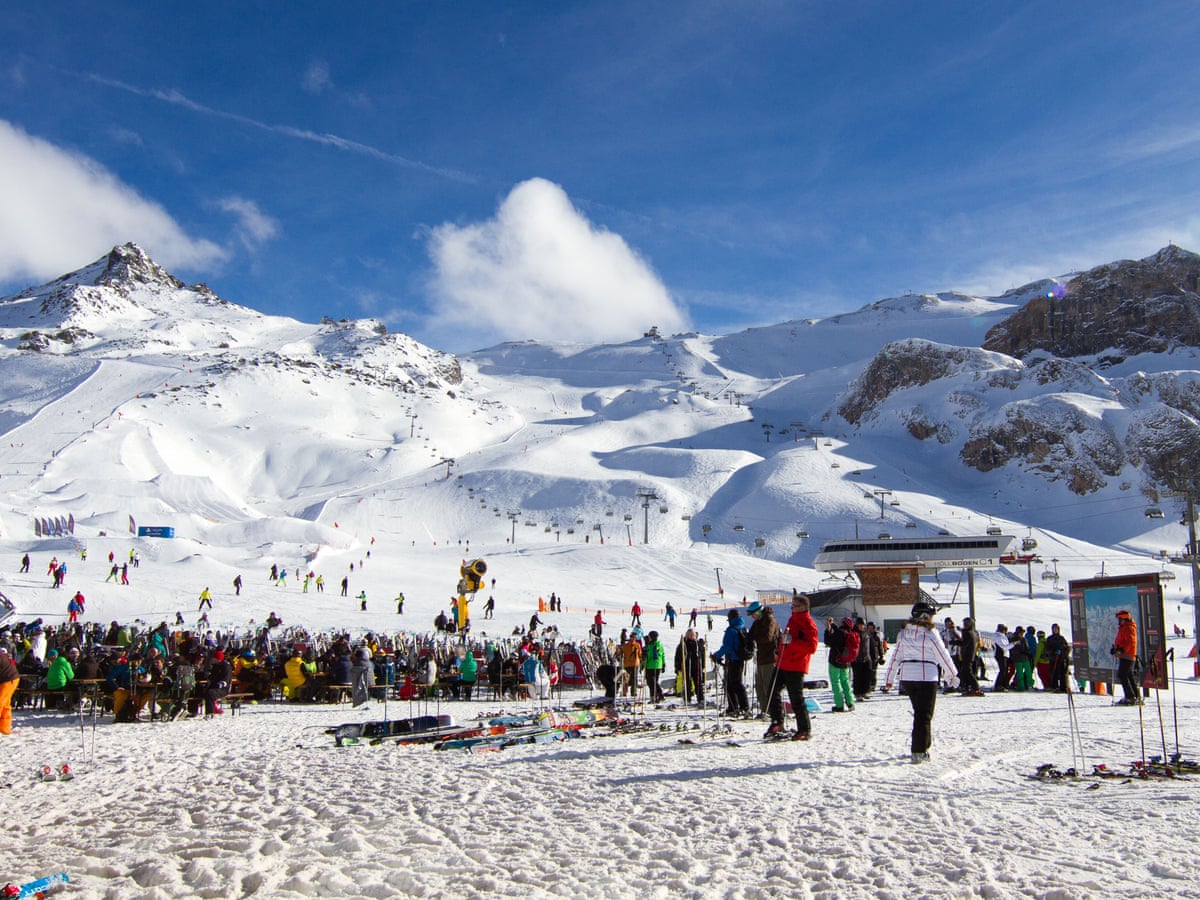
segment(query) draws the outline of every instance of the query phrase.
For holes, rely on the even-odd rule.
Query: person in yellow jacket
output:
[[[285,677],[282,681],[284,698],[291,700],[301,699],[303,693],[302,689],[308,679],[305,670],[305,664],[299,649],[294,649],[292,654],[285,664]]]

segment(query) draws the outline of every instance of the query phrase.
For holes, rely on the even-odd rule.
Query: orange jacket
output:
[[[1119,618],[1117,635],[1114,640],[1113,648],[1122,659],[1134,659],[1137,655],[1137,627],[1132,618],[1126,615]]]

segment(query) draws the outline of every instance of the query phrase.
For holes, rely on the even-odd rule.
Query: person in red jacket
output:
[[[768,709],[771,722],[765,737],[781,736],[784,731],[784,716],[781,693],[785,687],[797,721],[797,728],[792,736],[793,740],[808,741],[811,736],[811,725],[803,693],[804,683],[811,657],[818,647],[817,627],[810,613],[809,596],[793,592],[791,614],[783,630],[782,645],[777,660]]]
[[[1137,657],[1137,626],[1126,609],[1117,612],[1118,630],[1109,654],[1118,658],[1118,677],[1125,695],[1120,705],[1141,705],[1141,699],[1134,674],[1134,664]]]

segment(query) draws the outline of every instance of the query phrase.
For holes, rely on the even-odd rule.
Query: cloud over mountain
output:
[[[224,257],[225,251],[214,242],[189,236],[161,205],[145,198],[91,158],[67,150],[29,134],[6,121],[0,120],[0,192],[6,200],[0,207],[0,280],[13,281],[25,278],[46,278],[62,273],[110,245],[136,239],[167,266],[184,268],[210,266]]]
[[[444,224],[433,231],[429,249],[435,268],[433,286],[438,316],[452,328],[500,334],[509,339],[545,339],[593,342],[630,339],[654,324],[667,333],[684,329],[687,318],[647,262],[618,235],[594,226],[572,205],[562,187],[537,177],[517,185],[500,205],[494,218],[481,223],[466,225]]]

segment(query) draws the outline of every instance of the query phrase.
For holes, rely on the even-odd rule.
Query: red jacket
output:
[[[784,629],[784,643],[778,658],[777,666],[782,671],[808,673],[810,657],[815,653],[819,644],[817,626],[808,611],[797,612],[793,610]]]
[[[1134,659],[1137,655],[1137,626],[1129,615],[1119,617],[1117,634],[1113,646],[1118,655],[1125,659]]]

